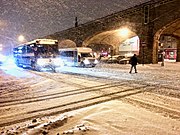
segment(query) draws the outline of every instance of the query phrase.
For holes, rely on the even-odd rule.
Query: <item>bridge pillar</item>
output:
[[[156,62],[153,58],[153,54],[152,56],[153,52],[153,50],[151,44],[147,42],[141,42],[140,45],[140,50],[138,60],[139,58],[139,63],[146,64],[155,63]]]
[[[177,55],[176,62],[180,62],[180,37],[177,37]]]
[[[145,26],[140,28],[142,29],[138,32],[140,33],[142,33],[138,35],[140,39],[140,45],[139,56],[138,60],[139,58],[139,63],[148,64],[153,63],[157,63],[157,59],[154,58],[158,56],[156,54],[158,53],[156,52],[157,50],[153,47],[154,43],[153,45],[154,41],[154,37],[153,33],[154,25],[153,23],[150,23]]]
[[[114,50],[114,55],[119,55],[119,44],[117,45],[115,45]]]

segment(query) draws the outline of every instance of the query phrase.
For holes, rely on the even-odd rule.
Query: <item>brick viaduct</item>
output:
[[[145,63],[158,63],[158,48],[160,41],[160,37],[164,35],[168,35],[177,38],[177,61],[180,61],[180,7],[179,9],[180,4],[180,0],[152,0],[142,4],[122,11],[106,16],[84,24],[81,24],[76,27],[71,28],[46,36],[46,38],[58,39],[61,42],[66,41],[70,41],[74,42],[78,46],[87,46],[94,43],[103,44],[103,43],[113,45],[114,54],[117,54],[118,52],[119,43],[123,40],[118,40],[116,36],[114,36],[120,28],[126,27],[131,30],[131,37],[137,35],[140,40],[140,46],[139,57],[142,61],[143,50],[144,51]]]

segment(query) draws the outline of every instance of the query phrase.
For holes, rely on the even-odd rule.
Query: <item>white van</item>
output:
[[[59,49],[59,54],[61,59],[64,63],[64,65],[69,66],[73,66],[90,67],[95,67],[95,66],[98,62],[98,61],[94,56],[93,58],[93,53],[91,48],[83,47],[77,47],[75,48],[67,48]]]

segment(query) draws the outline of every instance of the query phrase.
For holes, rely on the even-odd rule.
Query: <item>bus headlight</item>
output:
[[[58,59],[54,59],[53,63],[54,63],[55,66],[64,66],[64,62],[59,58]]]
[[[46,63],[47,62],[43,59],[37,59],[37,64],[41,66],[45,65]]]
[[[5,56],[1,54],[0,55],[0,60],[1,62],[5,62],[6,60],[6,56]]]

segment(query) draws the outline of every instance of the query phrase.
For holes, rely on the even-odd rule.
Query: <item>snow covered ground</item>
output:
[[[4,65],[0,67],[0,134],[5,135],[12,134],[35,135],[47,134],[52,135],[64,134],[87,135],[150,135],[179,135],[180,131],[180,63],[166,63],[163,68],[160,63],[158,64],[153,64],[137,65],[138,73],[129,74],[130,65],[108,64],[100,64],[93,68],[80,68],[64,67],[57,70],[57,73],[43,72],[37,72],[26,69],[22,69],[12,65]]]

